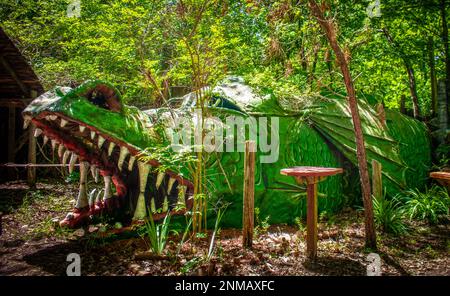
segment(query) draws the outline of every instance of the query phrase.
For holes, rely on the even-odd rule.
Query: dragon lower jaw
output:
[[[181,214],[192,207],[193,186],[191,182],[170,171],[158,171],[159,163],[154,160],[144,162],[139,159],[140,152],[134,147],[101,132],[97,129],[57,113],[46,112],[34,117],[24,113],[26,126],[31,121],[35,124],[36,128],[34,136],[44,135],[44,143],[51,139],[53,152],[58,145],[58,155],[63,165],[69,164],[69,173],[74,170],[75,164],[79,160],[80,174],[80,181],[79,192],[73,212],[68,214],[65,219],[60,222],[61,226],[76,227],[93,216],[106,212],[111,213],[113,209],[119,209],[127,207],[134,221],[139,221],[150,215],[156,220],[162,218],[169,212],[173,214]],[[96,182],[102,175],[104,182],[104,189],[96,194],[89,192],[87,179],[90,171]],[[115,187],[115,194],[111,186],[112,182]]]

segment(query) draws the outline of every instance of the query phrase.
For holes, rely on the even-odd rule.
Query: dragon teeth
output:
[[[115,143],[111,142],[110,143],[108,149],[108,156],[109,156],[111,155],[113,150],[115,146]]]
[[[170,178],[169,182],[168,183],[167,192],[169,195],[171,191],[174,183],[176,180],[175,178]]]
[[[101,148],[103,144],[105,141],[105,139],[101,136],[99,134],[98,141],[98,148]]]
[[[64,147],[61,143],[58,148],[58,154],[59,158],[62,158],[64,150]]]
[[[41,135],[43,131],[41,129],[37,128],[36,128],[34,133],[34,137],[37,137]]]
[[[54,151],[57,143],[56,140],[52,139],[51,141],[52,151]]]
[[[62,128],[66,126],[68,122],[67,120],[63,119],[61,119],[60,126]]]
[[[148,175],[150,170],[150,166],[142,162],[138,161],[138,165],[140,182],[140,192],[144,194],[147,182]]]
[[[91,169],[91,174],[94,179],[95,183],[98,183],[99,176],[98,172],[99,174],[97,167],[94,165],[92,165],[90,169]]]
[[[128,170],[131,171],[133,167],[133,165],[135,161],[135,157],[131,156],[130,157],[128,164]]]
[[[119,156],[118,165],[119,170],[122,170],[122,166],[125,159],[125,158],[129,153],[128,149],[124,146],[121,146],[120,148],[120,152]]]
[[[66,164],[69,157],[71,153],[69,150],[66,150],[63,155],[62,160],[62,164],[64,165]]]
[[[31,122],[31,118],[28,116],[27,115],[24,119],[23,129],[26,129],[29,125]]]
[[[96,196],[95,201],[97,203],[101,202],[102,198],[102,190],[99,190]]]
[[[94,205],[96,196],[95,194],[96,190],[96,188],[94,188],[89,194],[88,203],[89,201],[89,206],[92,207]]]
[[[168,204],[169,206],[168,202],[168,198],[169,197],[165,196],[163,204],[163,212],[167,212],[168,210]]]
[[[48,116],[49,120],[52,120],[53,121],[57,119],[57,116],[55,115],[50,115]]]
[[[156,188],[157,190],[160,186],[162,182],[165,175],[165,173],[163,172],[159,172],[157,176],[156,184]]]
[[[134,220],[141,219],[145,218],[146,214],[145,199],[144,195],[147,182],[148,175],[150,170],[150,167],[144,163],[138,161],[139,176],[140,186],[140,193],[138,199],[138,200],[133,218]]]
[[[155,199],[153,198],[151,198],[151,211],[152,213],[156,213]]]
[[[48,142],[49,138],[46,136],[44,136],[43,145],[44,147]]]
[[[92,141],[95,137],[96,133],[93,131],[91,131],[90,134]]]
[[[89,168],[89,163],[84,161],[80,163],[80,189],[75,207],[79,209],[83,208],[89,205],[88,197],[87,192],[87,172]]]
[[[91,165],[90,167],[90,171],[93,178],[95,178],[95,172],[96,166],[95,165]]]
[[[82,134],[86,128],[85,126],[79,125],[79,130]]]
[[[104,191],[103,200],[104,200],[108,199],[112,197],[111,184],[111,176],[103,176],[104,180],[105,188],[104,186]]]
[[[69,173],[72,173],[74,169],[75,164],[78,157],[75,153],[72,153],[69,163]]]

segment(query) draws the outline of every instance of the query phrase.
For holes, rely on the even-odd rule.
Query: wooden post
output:
[[[380,163],[376,160],[372,160],[372,189],[374,198],[378,199],[378,200],[382,199],[383,195],[382,180],[382,167]]]
[[[317,186],[318,180],[313,177],[308,177],[307,180],[307,257],[312,261],[316,260],[317,254],[317,248],[318,230],[317,226],[318,220],[318,214],[317,191]]]
[[[244,172],[243,204],[243,247],[251,248],[252,246],[253,235],[254,225],[254,182],[255,166],[256,144],[254,141],[246,141],[245,144]]]
[[[35,129],[35,125],[32,123],[30,123],[29,131],[28,152],[28,163],[35,164],[36,164],[36,139],[34,136]],[[34,167],[28,167],[27,172],[27,180],[28,184],[30,187],[34,187],[36,182],[36,168]]]
[[[7,159],[8,157],[8,162],[14,163],[15,161],[15,146],[16,148],[15,139],[15,125],[16,119],[15,115],[16,111],[15,106],[9,106],[8,109],[9,110],[8,115],[8,154]],[[8,171],[8,175],[9,179],[14,179],[15,177],[14,170],[15,172],[14,168],[9,168]]]

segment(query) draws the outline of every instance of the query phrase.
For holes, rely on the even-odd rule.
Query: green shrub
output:
[[[407,232],[407,227],[404,221],[405,219],[405,215],[404,210],[400,201],[396,198],[391,199],[389,200],[384,197],[380,199],[373,198],[374,215],[375,225],[385,233],[390,233],[394,235],[400,235]]]
[[[270,217],[269,215],[267,216],[263,219],[261,219],[260,214],[260,210],[257,206],[255,209],[255,222],[256,226],[254,228],[254,236],[257,237],[263,234],[267,233],[268,230],[270,226],[269,222]]]
[[[414,219],[425,220],[431,224],[436,224],[445,218],[448,218],[449,213],[450,199],[449,194],[445,188],[437,186],[433,186],[432,188],[423,192],[416,190],[412,190],[406,191],[405,197],[405,210],[410,220]]]

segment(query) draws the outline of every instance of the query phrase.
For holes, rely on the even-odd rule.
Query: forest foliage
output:
[[[298,0],[160,0],[100,0],[80,1],[80,17],[68,17],[67,8],[72,1],[64,0],[45,1],[41,0],[0,0],[0,24],[30,61],[46,89],[59,85],[77,85],[85,80],[98,78],[111,81],[122,91],[127,102],[141,106],[156,106],[171,95],[172,86],[193,86],[193,77],[203,76],[205,84],[211,84],[229,74],[244,76],[250,84],[258,86],[262,92],[272,92],[282,97],[295,98],[307,93],[325,90],[339,93],[344,90],[341,74],[328,43],[317,22],[310,14],[306,1]],[[445,53],[442,35],[442,6],[447,15],[450,5],[443,0],[380,0],[379,14],[368,13],[368,7],[372,1],[361,0],[349,1],[326,1],[332,8],[333,16],[339,25],[339,38],[351,63],[351,72],[359,98],[366,98],[372,103],[383,102],[387,108],[399,109],[402,96],[406,98],[406,109],[413,109],[406,63],[413,69],[416,82],[416,91],[422,115],[427,116],[432,112],[432,82],[431,69],[434,65],[437,79],[445,79]]]

